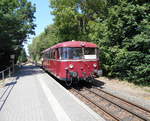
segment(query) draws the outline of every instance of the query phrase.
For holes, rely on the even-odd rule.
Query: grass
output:
[[[143,81],[139,82],[133,82],[135,85],[143,87],[148,87],[146,86],[150,87],[150,81]]]

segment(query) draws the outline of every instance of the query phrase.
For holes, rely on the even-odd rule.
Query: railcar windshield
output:
[[[82,59],[83,58],[82,49],[83,48],[77,48],[79,47],[74,48],[76,47],[70,47],[72,48],[65,47],[67,48],[61,48],[61,52],[60,56],[61,54],[61,59],[65,60],[66,59]]]
[[[60,51],[61,58],[62,60],[71,59],[97,59],[98,57],[98,49],[96,48],[90,48],[86,47],[88,48],[74,47],[63,47],[65,48],[60,48],[59,52]]]

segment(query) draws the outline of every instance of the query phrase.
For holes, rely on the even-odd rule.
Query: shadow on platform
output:
[[[17,83],[17,80],[21,77],[33,75],[43,73],[45,72],[41,71],[39,67],[37,66],[29,65],[25,65],[21,67],[18,72],[15,72],[17,73],[13,75],[14,80],[12,80],[12,81],[5,84],[3,88],[0,88],[1,93],[0,94],[0,111],[1,111],[8,98],[12,91],[14,87]]]
[[[21,67],[19,71],[16,75],[16,80],[20,78],[21,77],[33,75],[44,73],[45,72],[41,71],[39,66],[29,65],[25,65]]]
[[[0,106],[0,111],[1,111],[9,96],[14,87],[17,82],[18,81],[11,81],[13,82],[6,83],[4,88],[3,92],[0,97],[0,103],[1,101]]]
[[[5,86],[9,86],[14,85],[18,82],[16,81],[14,82],[6,83]]]

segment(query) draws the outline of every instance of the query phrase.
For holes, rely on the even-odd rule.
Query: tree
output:
[[[55,17],[54,22],[55,20],[54,24],[57,26],[58,32],[58,34],[59,40],[63,41],[78,40],[84,40],[89,41],[88,35],[87,37],[89,31],[87,25],[89,20],[94,19],[93,13],[95,16],[97,11],[97,14],[101,12],[100,9],[101,11],[102,4],[101,4],[103,0],[95,0],[93,4],[92,0],[50,0],[50,4],[53,9],[52,13]]]
[[[1,70],[10,64],[10,56],[11,54],[15,54],[16,56],[15,61],[17,61],[18,56],[20,53],[22,47],[23,42],[25,42],[30,34],[34,34],[34,31],[35,25],[33,22],[34,18],[35,6],[30,3],[32,2],[28,2],[27,0],[0,0],[0,40],[0,60],[1,66],[0,64]]]
[[[19,58],[18,56],[18,61],[21,62],[26,62],[28,60],[27,57],[24,47],[21,51]]]
[[[33,60],[37,61],[38,60],[41,58],[41,52],[46,49],[59,42],[57,36],[57,29],[54,25],[50,25],[46,28],[45,29],[43,33],[42,33],[38,36],[33,39],[32,43],[28,46],[29,50],[29,53]]]
[[[88,36],[92,39],[91,40],[96,42],[100,45],[101,51],[101,58],[103,65],[103,69],[106,75],[112,77],[117,77],[131,81],[135,83],[145,83],[149,82],[150,78],[150,74],[149,76],[150,70],[150,55],[149,57],[150,51],[150,35],[148,31],[150,31],[150,12],[149,14],[150,6],[149,1],[139,1],[141,0],[131,1],[126,0],[124,1],[119,1],[108,8],[108,14],[107,14],[105,19],[101,21],[90,21],[89,26],[91,32]]]

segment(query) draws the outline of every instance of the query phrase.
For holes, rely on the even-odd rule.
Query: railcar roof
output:
[[[65,42],[59,43],[43,51],[42,52],[42,53],[48,51],[50,49],[62,47],[83,47],[81,46],[86,47],[91,47],[95,48],[98,46],[95,44],[90,42],[80,41],[69,41]]]
[[[66,47],[83,47],[81,46],[88,47],[97,47],[97,45],[93,43],[89,42],[79,41],[66,41],[68,42],[59,43],[51,47],[52,48]]]
[[[51,49],[52,48],[48,48],[44,50],[40,53],[43,53]]]

